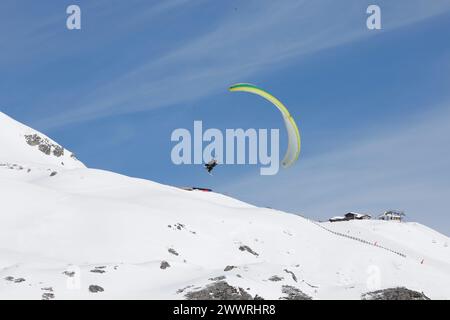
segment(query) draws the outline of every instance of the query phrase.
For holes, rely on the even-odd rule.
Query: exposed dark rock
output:
[[[183,230],[195,235],[197,232],[188,229],[185,224],[179,223],[172,224],[174,225],[169,224],[168,227],[169,228],[173,230],[183,231]]]
[[[204,288],[198,291],[193,291],[186,294],[185,297],[189,300],[253,300],[253,297],[242,288],[237,288],[230,286],[227,282],[223,281],[219,281],[212,284],[208,285]]]
[[[21,283],[27,281],[23,278],[16,278],[15,280],[14,278],[14,283]]]
[[[249,246],[245,245],[241,245],[239,248],[240,251],[246,251],[253,255],[258,256],[259,256],[259,254],[252,250]]]
[[[284,278],[282,277],[280,277],[276,275],[273,276],[268,279],[270,281],[276,282],[284,280]]]
[[[14,281],[14,277],[10,276],[8,276],[4,278],[4,280],[9,281]]]
[[[285,286],[282,286],[282,293],[288,295],[285,297],[281,297],[280,300],[312,300],[312,298],[307,295],[297,288],[292,286],[287,285],[283,285]]]
[[[227,272],[232,270],[238,267],[234,266],[231,266],[229,265],[225,267],[224,271]]]
[[[58,174],[56,173],[58,172],[54,171],[50,174],[50,177],[52,177],[56,175]]]
[[[62,146],[54,145],[53,155],[57,157],[60,157],[64,155],[64,148],[60,147]]]
[[[34,134],[32,135],[25,135],[26,142],[31,146],[36,146],[41,144],[42,138],[37,135],[38,134]]]
[[[162,270],[169,268],[170,266],[170,264],[166,261],[162,261],[160,267],[160,269],[164,269]]]
[[[63,274],[69,277],[74,277],[76,273],[75,272],[65,271],[64,270]]]
[[[219,276],[217,277],[208,279],[211,281],[218,281],[225,280],[226,278],[226,276]]]
[[[178,289],[176,293],[178,294],[182,293],[186,290],[195,286],[191,285],[188,285],[190,286],[187,286],[181,289]]]
[[[284,269],[285,272],[291,275],[294,281],[297,282],[298,279],[297,278],[295,274],[291,271],[287,269]]]
[[[19,171],[24,169],[24,167],[20,165],[17,164],[3,163],[1,165],[0,163],[0,167],[6,167],[8,169],[13,170],[17,170]]]
[[[28,145],[29,145],[33,147],[37,146],[40,151],[47,155],[51,155],[52,154],[57,157],[60,157],[64,155],[64,148],[56,144],[50,142],[47,138],[43,138],[36,134],[31,134],[33,135],[25,135],[25,139]]]
[[[186,227],[182,224],[180,223],[176,223],[178,224],[175,224],[175,227],[179,230],[181,230],[185,228]]]
[[[101,287],[97,285],[91,285],[89,286],[89,290],[91,293],[95,293],[104,292],[104,289]]]
[[[55,298],[55,295],[53,293],[45,292],[47,293],[43,293],[42,296],[42,300],[50,300]]]
[[[167,250],[169,251],[168,252],[176,256],[179,256],[179,254],[175,249],[171,248]]]
[[[101,269],[94,269],[89,271],[92,273],[97,273],[101,274],[106,273],[106,271]]]
[[[51,146],[50,146],[46,144],[40,144],[38,148],[39,150],[47,155],[50,155],[51,153]]]
[[[394,288],[390,288],[366,293],[361,296],[362,300],[430,300],[422,291],[422,293],[408,289],[404,287],[398,287]]]

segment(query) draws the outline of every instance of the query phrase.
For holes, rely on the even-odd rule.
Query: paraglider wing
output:
[[[255,86],[251,84],[240,83],[234,85],[229,88],[230,91],[240,91],[252,93],[260,96],[264,98],[276,106],[281,113],[283,117],[285,124],[287,132],[288,138],[288,147],[286,153],[282,162],[282,166],[286,168],[292,165],[298,158],[300,153],[301,145],[301,140],[299,131],[297,126],[294,120],[290,114],[287,108],[275,97],[266,91]]]

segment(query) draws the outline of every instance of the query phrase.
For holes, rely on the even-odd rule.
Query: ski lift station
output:
[[[366,220],[371,219],[371,215],[367,214],[358,213],[354,212],[350,212],[348,213],[347,213],[343,216],[338,216],[330,218],[329,221],[332,222],[346,221],[353,220]]]
[[[347,213],[343,216],[336,216],[329,219],[330,222],[337,222],[355,220],[368,220],[372,218],[370,214],[366,214],[354,212],[350,212],[348,213]],[[405,215],[403,211],[394,210],[390,210],[385,212],[379,216],[378,217],[379,220],[388,221],[395,221],[399,222],[403,221]]]
[[[392,221],[396,221],[401,222],[405,216],[404,212],[403,211],[391,210],[389,211],[387,211],[378,217],[379,220]]]

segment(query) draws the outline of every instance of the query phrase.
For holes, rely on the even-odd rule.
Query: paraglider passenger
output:
[[[206,164],[205,165],[205,169],[209,172],[207,173],[211,173],[211,171],[216,167],[218,163],[217,160],[214,159],[210,161]]]

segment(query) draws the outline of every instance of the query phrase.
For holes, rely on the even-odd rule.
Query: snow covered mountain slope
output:
[[[79,161],[75,157],[70,151],[66,150],[55,142],[46,136],[14,120],[0,111],[0,164],[31,164],[46,165],[70,168],[80,168],[85,166]]]
[[[379,220],[372,221],[364,220],[362,221],[351,221],[343,223],[325,223],[325,225],[335,231],[343,233],[351,236],[363,238],[368,241],[379,246],[387,247],[398,252],[402,252],[410,259],[414,259],[422,264],[430,265],[444,272],[450,273],[448,262],[450,261],[450,252],[449,248],[450,244],[449,238],[427,227],[417,223],[411,222],[406,223],[388,222]]]
[[[299,216],[265,208],[259,208],[219,194],[184,190],[145,180],[127,177],[107,171],[88,169],[65,153],[64,167],[60,157],[43,154],[23,141],[24,133],[44,136],[1,115],[0,120],[0,160],[11,164],[20,163],[22,170],[12,165],[0,166],[0,299],[184,299],[191,294],[214,285],[229,285],[239,289],[238,294],[267,299],[291,298],[300,292],[314,299],[360,299],[362,294],[375,290],[402,286],[424,293],[432,299],[450,299],[450,239],[419,224],[376,221],[353,221],[330,224],[314,222]],[[368,240],[363,243],[355,238]]]

